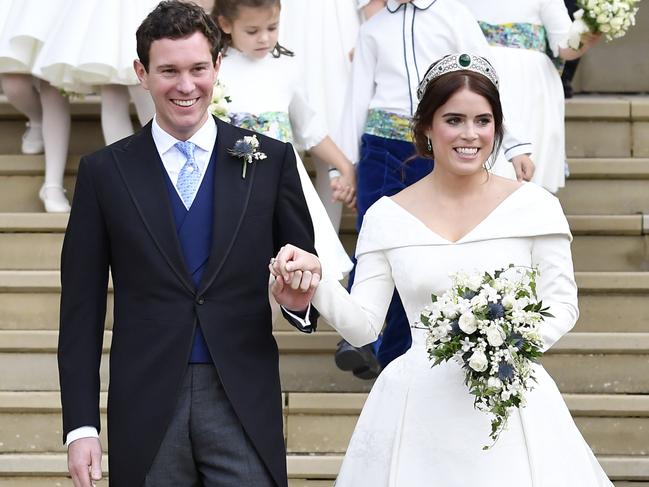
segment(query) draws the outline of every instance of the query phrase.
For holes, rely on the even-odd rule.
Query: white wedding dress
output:
[[[455,361],[432,368],[425,349],[425,330],[412,328],[413,342],[411,350],[388,365],[378,378],[366,402],[352,438],[335,487],[589,487],[612,486],[576,427],[554,381],[540,365],[536,367],[537,386],[528,396],[527,407],[512,412],[508,428],[490,450],[483,451],[482,447],[489,444],[490,416],[474,409],[472,397],[463,382],[463,372]],[[492,271],[510,265],[539,266],[538,294],[554,316],[543,323],[542,335],[547,349],[572,328],[578,316],[576,287],[570,251],[571,234],[558,200],[538,186],[528,182],[516,190],[477,226],[455,243],[444,239],[391,199],[384,196],[367,211],[357,246],[358,265],[351,296],[337,282],[324,278],[312,301],[323,317],[354,345],[372,342],[380,332],[395,284],[412,327],[419,320],[420,311],[430,302],[430,293],[441,294],[450,286],[449,274],[459,271]]]

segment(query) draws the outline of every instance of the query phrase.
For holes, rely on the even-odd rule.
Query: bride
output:
[[[451,284],[449,274],[459,271],[492,271],[512,265],[538,266],[537,294],[554,316],[545,320],[541,330],[545,351],[573,327],[578,315],[577,294],[570,251],[571,233],[557,198],[533,183],[520,183],[489,174],[488,167],[502,139],[503,117],[497,88],[498,81],[493,67],[481,57],[464,54],[447,56],[430,67],[419,88],[420,104],[412,125],[418,154],[435,160],[434,170],[420,181],[391,198],[383,197],[368,210],[357,243],[358,266],[351,295],[336,281],[325,279],[318,283],[321,270],[317,257],[289,245],[283,248],[269,266],[276,277],[272,290],[279,299],[301,290],[321,314],[344,338],[357,347],[375,340],[380,332],[395,285],[402,297],[411,327],[418,321],[421,310],[430,302],[431,293],[441,295]],[[492,448],[484,451],[490,432],[490,416],[473,408],[473,399],[463,382],[464,372],[453,360],[432,368],[427,356],[424,330],[412,327],[413,348],[390,364],[379,376],[363,408],[337,479],[336,487],[468,487],[591,487],[612,485],[576,427],[554,381],[540,365],[535,366],[536,386],[527,396],[527,406],[512,412],[506,429]]]

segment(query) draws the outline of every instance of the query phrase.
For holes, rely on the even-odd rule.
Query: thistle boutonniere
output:
[[[265,153],[257,150],[259,146],[259,142],[256,135],[246,136],[236,141],[233,148],[229,149],[229,153],[236,157],[243,159],[242,178],[246,178],[247,165],[256,160],[262,160],[267,158]]]

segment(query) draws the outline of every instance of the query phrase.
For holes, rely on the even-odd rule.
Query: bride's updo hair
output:
[[[443,105],[457,92],[466,89],[483,97],[487,100],[493,113],[495,129],[494,136],[494,146],[490,158],[494,161],[502,143],[504,129],[503,124],[503,113],[498,90],[489,78],[474,71],[466,70],[458,70],[449,72],[431,80],[427,85],[412,121],[412,129],[417,155],[433,159],[434,155],[432,151],[428,150],[428,139],[426,133],[430,130],[435,112]],[[428,69],[427,74],[438,64],[438,60]]]

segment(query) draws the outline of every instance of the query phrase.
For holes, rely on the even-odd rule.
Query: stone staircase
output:
[[[649,251],[647,247],[649,204],[649,97],[583,97],[567,103],[567,133],[571,175],[566,188],[558,193],[574,234],[573,252],[580,293],[581,316],[575,330],[562,339],[542,361],[560,388],[576,422],[617,487],[649,487]],[[19,155],[19,142],[24,120],[0,97],[0,278],[0,394],[0,487],[72,485],[66,478],[65,450],[60,441],[61,430],[56,353],[59,291],[59,253],[68,216],[43,214],[37,195],[43,175],[43,157]],[[338,371],[332,362],[338,335],[324,323],[316,335],[301,335],[281,321],[274,330],[281,352],[280,364],[284,394],[285,431],[291,487],[331,487],[370,384]],[[73,137],[70,154],[81,154],[102,146],[96,97],[73,103]],[[340,235],[350,251],[355,243],[354,215],[345,213]],[[71,191],[78,157],[70,157],[66,182]],[[106,391],[107,365],[104,359],[101,388]],[[104,348],[106,353],[111,336],[109,315]]]

